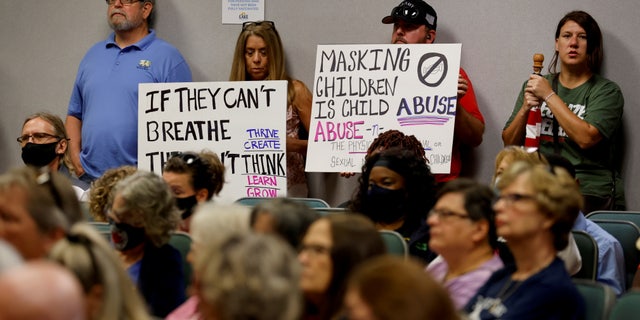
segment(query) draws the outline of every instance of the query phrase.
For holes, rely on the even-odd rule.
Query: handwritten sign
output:
[[[461,49],[461,44],[424,44],[394,45],[320,45],[317,49],[312,111],[306,172],[360,172],[368,147],[379,134],[390,129],[399,130],[409,135],[414,135],[422,142],[433,173],[449,173],[450,167],[457,98],[457,87]]]
[[[287,81],[249,81],[243,82],[150,83],[139,85],[138,158],[138,167],[160,174],[165,162],[174,154],[187,151],[199,152],[206,149],[218,154],[226,168],[226,182],[220,195],[225,201],[233,201],[241,197],[274,197],[286,195],[286,127]]]

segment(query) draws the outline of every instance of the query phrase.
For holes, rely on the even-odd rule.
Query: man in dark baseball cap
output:
[[[431,29],[435,30],[437,26],[437,15],[433,7],[421,0],[405,0],[392,10],[391,15],[387,16],[382,19],[382,23],[389,24],[394,23],[399,19],[418,25],[424,25]]]
[[[404,0],[397,6],[393,8],[390,15],[383,18],[381,23],[388,24],[394,24],[394,31],[392,35],[392,43],[402,43],[406,44],[417,43],[433,43],[436,35],[437,19],[437,15],[433,7],[421,0]]]
[[[451,167],[450,174],[435,174],[437,183],[442,183],[455,179],[460,175],[462,167],[462,160],[461,151],[462,147],[475,147],[481,144],[485,126],[483,116],[478,107],[472,84],[465,71],[461,67],[459,75],[456,113],[453,145],[451,157]],[[382,19],[383,24],[393,24],[393,30],[391,42],[395,44],[429,44],[435,42],[437,22],[437,14],[433,7],[422,0],[405,0],[391,10],[391,14]]]

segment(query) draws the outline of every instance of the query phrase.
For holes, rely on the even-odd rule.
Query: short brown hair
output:
[[[447,291],[428,274],[424,270],[420,263],[413,260],[406,260],[400,257],[387,255],[376,257],[357,267],[348,281],[348,290],[355,290],[369,307],[377,319],[384,320],[392,320],[396,319],[409,320],[436,319],[441,320],[450,320],[459,319],[453,303]]]

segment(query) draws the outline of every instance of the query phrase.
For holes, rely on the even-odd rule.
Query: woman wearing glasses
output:
[[[582,200],[577,183],[564,169],[518,162],[509,167],[497,184],[500,194],[494,208],[496,214],[495,221],[497,234],[505,239],[514,257],[514,263],[494,273],[466,306],[470,319],[582,319],[585,313],[583,300],[565,269],[562,260],[557,257],[557,252],[567,247],[570,231],[582,205]]]
[[[537,151],[531,152],[520,146],[507,146],[497,154],[495,162],[495,171],[492,180],[492,186],[495,188],[503,173],[513,164],[519,162],[525,162],[531,165],[549,165],[547,159]],[[569,234],[569,239],[568,244],[565,249],[559,251],[558,255],[564,262],[566,268],[570,275],[576,274],[582,266],[582,262],[578,247],[572,234]],[[508,247],[503,242],[499,242],[498,246],[500,255],[505,264],[512,263],[513,259]]]
[[[437,202],[429,213],[427,221],[430,228],[429,248],[440,255],[428,265],[427,271],[448,290],[455,304],[456,309],[462,309],[478,290],[495,271],[503,267],[503,262],[496,253],[497,243],[497,238],[494,220],[495,216],[492,205],[494,195],[490,188],[480,184],[470,179],[459,178],[443,185],[437,196]]]
[[[307,181],[304,171],[304,165],[307,149],[307,142],[306,137],[309,131],[312,99],[311,93],[303,82],[290,78],[285,68],[285,58],[281,39],[272,21],[261,21],[257,22],[244,22],[242,31],[237,40],[230,77],[230,81],[269,80],[288,80],[287,101],[288,105],[287,110],[287,182],[288,186],[287,195],[291,197],[308,197]]]
[[[80,195],[89,188],[89,184],[78,179],[76,175],[70,159],[68,144],[69,140],[62,119],[56,115],[46,112],[40,112],[31,115],[24,121],[20,137],[16,140],[20,143],[22,154],[22,159],[25,164],[40,167],[48,166],[50,171],[57,171],[68,177],[76,188],[76,192]]]
[[[196,205],[208,201],[215,195],[219,194],[223,187],[224,183],[225,168],[219,158],[215,153],[208,151],[203,151],[199,153],[187,152],[174,156],[168,160],[164,166],[162,175],[165,182],[169,185],[176,200],[177,207],[182,211],[181,214],[182,221],[179,227],[179,231],[189,232],[189,227],[192,214]]]

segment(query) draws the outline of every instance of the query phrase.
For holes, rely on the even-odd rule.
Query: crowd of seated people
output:
[[[79,319],[144,319],[163,316],[169,319],[232,319],[238,315],[254,313],[256,319],[373,319],[394,309],[383,302],[398,301],[411,305],[407,320],[419,314],[439,314],[438,318],[534,318],[552,316],[579,318],[584,312],[584,303],[558,253],[570,244],[570,231],[585,219],[580,210],[582,199],[570,166],[551,154],[547,156],[516,147],[507,147],[496,156],[496,176],[489,186],[467,178],[459,178],[429,189],[420,188],[421,198],[412,189],[420,185],[412,179],[431,175],[418,155],[393,146],[369,156],[363,168],[366,181],[355,191],[351,207],[339,213],[322,214],[295,199],[281,198],[265,200],[252,207],[238,204],[229,205],[209,200],[191,208],[178,209],[174,191],[159,175],[125,166],[108,172],[94,183],[101,196],[89,198],[89,208],[98,208],[92,220],[106,220],[110,226],[109,241],[85,220],[71,182],[55,171],[27,166],[0,174],[0,236],[5,243],[9,271],[47,259],[67,269],[76,279],[83,297]],[[426,249],[435,259],[426,260],[423,252],[408,250],[410,259],[392,259],[378,230],[390,229],[400,231],[410,222],[419,225],[410,230],[423,232]],[[168,242],[171,233],[178,232],[183,210],[193,210],[190,219],[191,251],[187,258],[194,270],[192,278],[184,278],[182,257]],[[614,271],[625,268],[613,260],[603,264],[597,280],[611,286],[620,296],[627,289]],[[397,193],[397,197],[383,197],[385,211],[372,212],[377,207],[365,203],[386,192]],[[426,213],[406,215],[415,203],[431,202]],[[423,291],[441,302],[420,304],[415,295]],[[397,293],[408,283],[415,287],[411,293]],[[236,307],[247,303],[248,299],[255,302],[255,308]],[[393,210],[391,221],[383,215]],[[411,231],[404,240],[411,244]],[[562,297],[563,305],[552,303]],[[268,289],[274,296],[262,296]],[[382,285],[384,290],[367,289]],[[281,307],[270,311],[275,302]],[[506,248],[508,255],[498,254]],[[289,288],[276,295],[285,285]],[[383,227],[398,222],[395,227]]]
[[[614,128],[584,130],[583,120],[558,111],[558,123],[568,135],[552,146],[544,142],[537,152],[521,146],[528,109],[543,102],[549,110],[561,111],[564,97],[573,98],[564,76],[595,75],[589,86],[613,85],[597,75],[596,58],[572,68],[568,55],[557,51],[555,60],[565,71],[551,80],[532,75],[525,85],[502,136],[507,146],[496,155],[493,179],[488,185],[468,178],[440,179],[433,175],[423,147],[417,138],[394,129],[381,133],[368,149],[356,188],[343,213],[322,214],[290,198],[267,199],[251,208],[243,205],[219,203],[216,198],[225,184],[225,167],[214,151],[184,152],[167,159],[161,176],[129,165],[110,169],[88,185],[69,162],[69,139],[60,118],[50,113],[37,113],[26,118],[19,138],[24,166],[0,174],[0,319],[165,319],[354,320],[393,319],[582,319],[585,314],[585,302],[570,277],[581,268],[580,254],[570,231],[580,229],[594,236],[599,248],[597,281],[612,287],[619,296],[625,292],[623,252],[617,240],[583,216],[583,211],[597,208],[597,178],[584,167],[605,165],[601,155],[577,149],[603,140],[601,152]],[[239,36],[230,81],[287,80],[287,168],[289,196],[307,196],[304,166],[311,111],[311,95],[305,84],[290,77],[285,70],[282,43],[272,21],[246,22]],[[579,41],[594,41],[600,30],[586,27],[595,23],[585,12],[572,12],[560,21],[557,33],[564,29],[560,45],[577,47]],[[385,19],[394,22],[394,34],[405,32],[408,25],[394,20],[425,13],[424,1],[405,0]],[[407,256],[394,256],[388,251],[380,230],[396,231],[406,243]],[[169,240],[178,233],[191,240],[187,258]],[[88,222],[103,223],[109,227],[108,239]],[[583,28],[589,33],[573,39],[570,30]],[[111,5],[132,5],[134,1],[106,1]],[[573,144],[571,139],[589,136],[591,140]],[[186,264],[194,271],[190,278],[185,271]],[[538,151],[552,148],[557,152],[546,154]],[[593,45],[583,49],[595,56]],[[625,197],[615,196],[617,208]],[[435,38],[435,19],[429,34]],[[574,156],[573,162],[561,156]]]
[[[166,163],[163,177],[128,166],[110,169],[87,190],[89,215],[83,215],[72,181],[55,169],[28,165],[0,175],[0,237],[18,254],[17,267],[48,258],[69,270],[77,279],[84,297],[83,316],[89,319],[166,317],[170,319],[231,318],[242,309],[233,309],[237,289],[259,301],[261,289],[241,287],[251,279],[233,275],[250,272],[253,263],[263,258],[268,265],[274,258],[267,253],[291,258],[291,251],[298,250],[297,261],[284,262],[264,275],[299,284],[278,302],[290,306],[276,316],[262,311],[263,318],[326,319],[341,317],[360,319],[359,312],[367,312],[371,317],[386,312],[383,302],[396,284],[409,281],[436,296],[443,292],[449,295],[435,308],[451,319],[467,314],[472,318],[547,316],[530,311],[532,298],[551,314],[574,318],[584,313],[584,304],[568,276],[579,269],[579,255],[569,232],[574,227],[592,231],[597,227],[580,212],[582,200],[570,162],[555,154],[546,155],[510,145],[496,155],[494,176],[489,186],[462,177],[437,186],[424,155],[399,143],[413,144],[417,139],[393,130],[383,136],[396,137],[366,157],[358,187],[343,214],[323,215],[301,203],[284,197],[262,202],[251,208],[240,205],[223,205],[211,200],[222,189],[225,169],[213,152],[177,154]],[[602,249],[597,280],[611,286],[618,295],[625,293],[621,248],[614,238],[602,231],[594,235]],[[376,260],[380,256],[388,256],[378,230],[395,230],[405,238],[411,258],[407,262]],[[173,232],[190,231],[192,243],[188,259],[195,271],[192,279],[184,278],[182,256],[167,242]],[[560,308],[545,308],[553,295],[542,290],[537,283],[552,283],[567,303]],[[386,278],[385,268],[397,269],[408,278],[419,263],[423,279]],[[109,243],[91,226],[80,222],[87,221],[107,222],[110,226]],[[364,289],[370,276],[379,284],[389,280],[389,290],[372,293]],[[246,255],[247,250],[259,248],[265,256]],[[214,288],[222,279],[229,279],[230,287]],[[217,270],[216,263],[239,270]],[[253,233],[268,234],[255,239],[247,236]],[[267,280],[259,288],[275,285]],[[223,291],[229,300],[219,298]],[[255,285],[264,280],[257,276]]]

